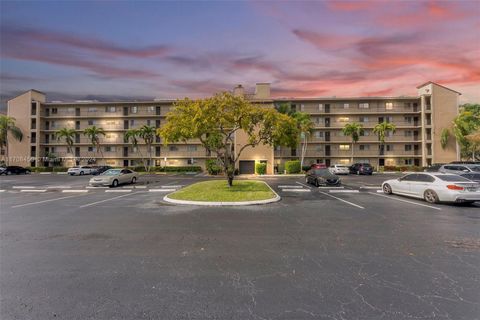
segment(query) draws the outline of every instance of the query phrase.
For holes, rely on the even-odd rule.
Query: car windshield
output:
[[[111,176],[118,175],[122,172],[121,171],[120,169],[112,169],[108,170],[101,174],[104,175]]]
[[[457,175],[436,175],[437,178],[444,181],[453,182],[469,182],[469,179],[467,179]]]
[[[471,170],[476,172],[480,172],[480,166],[472,166],[468,168],[471,169]]]
[[[336,165],[337,168],[348,168],[348,166],[344,165]]]
[[[463,174],[460,176],[470,179],[480,179],[480,173],[472,173],[468,174]]]
[[[314,172],[316,175],[327,175],[331,176],[332,175],[328,169],[315,169]]]
[[[369,164],[361,164],[365,167],[371,167],[371,165]]]

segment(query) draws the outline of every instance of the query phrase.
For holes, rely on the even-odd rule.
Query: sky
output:
[[[230,90],[239,83],[252,92],[256,82],[270,82],[274,97],[385,96],[416,95],[416,87],[428,81],[434,81],[462,93],[461,102],[480,103],[480,1],[197,1],[0,1],[0,96],[3,108],[7,99],[31,88],[45,92],[49,101],[59,100],[66,101],[89,99],[107,101],[161,98],[205,97],[220,91]]]

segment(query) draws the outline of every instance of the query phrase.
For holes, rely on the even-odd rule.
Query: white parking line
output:
[[[317,188],[322,189],[343,189],[346,187],[340,186],[335,187],[331,186],[333,187],[325,186],[320,186]]]
[[[311,189],[311,187],[302,183],[298,182],[296,182],[296,183],[305,187],[309,189]]]
[[[24,189],[20,190],[20,192],[45,192],[48,190],[44,189]]]
[[[146,186],[135,186],[135,189],[145,189],[148,187]]]
[[[383,190],[378,190],[375,192],[379,193],[383,193]]]
[[[65,172],[57,172],[56,174],[61,175],[65,175],[69,173]]]
[[[5,192],[7,190],[0,190],[0,192]]]
[[[361,186],[360,189],[380,189],[383,187],[379,186]]]
[[[52,199],[46,200],[35,202],[29,203],[18,205],[12,206],[12,208],[24,207],[25,206],[34,205],[49,202],[65,199],[74,197],[76,196],[66,196],[68,197],[64,197]]]
[[[311,192],[311,190],[309,189],[303,189],[305,188],[299,189],[295,189],[290,188],[286,189],[281,189],[282,192]]]
[[[99,187],[93,186],[87,186],[84,188],[89,189],[107,189],[110,187],[98,186]]]
[[[424,204],[422,204],[411,201],[406,200],[393,197],[392,196],[382,195],[376,193],[368,192],[371,194],[376,196],[383,197],[388,199],[395,200],[412,204],[419,206],[426,207],[441,211],[442,209],[437,207]]]
[[[345,200],[334,196],[324,192],[320,191],[318,192],[320,193],[333,198],[348,204],[350,205],[361,209],[365,209],[365,208],[361,206]]]
[[[32,186],[14,186],[11,188],[16,189],[33,189],[36,187]]]
[[[124,197],[130,196],[139,192],[135,192],[133,193],[126,194],[111,198],[94,202],[80,206],[79,208],[83,208],[95,205],[101,203],[105,202],[110,201]]]
[[[163,188],[180,188],[184,186],[182,185],[166,185],[162,186],[159,187]]]
[[[106,193],[128,193],[132,191],[131,189],[115,189],[111,190],[105,190]]]
[[[89,190],[81,189],[71,189],[69,190],[62,190],[62,193],[85,193],[89,192]]]
[[[359,193],[359,190],[329,190],[329,193]]]
[[[53,173],[51,172],[41,172],[38,174],[43,175],[49,175]]]
[[[47,189],[67,189],[71,188],[71,186],[47,186]]]
[[[282,189],[285,188],[298,188],[298,186],[296,185],[278,185],[277,187]]]
[[[177,190],[175,189],[168,189],[165,188],[161,189],[150,189],[147,191],[152,192],[172,192]]]

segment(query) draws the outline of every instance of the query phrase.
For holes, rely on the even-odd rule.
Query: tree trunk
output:
[[[352,142],[351,158],[351,164],[355,163],[354,162],[354,142]]]
[[[10,162],[9,164],[9,155],[8,140],[8,135],[6,140],[5,147],[5,152],[6,158],[5,156],[6,161],[4,162],[6,162],[6,166],[9,166]]]

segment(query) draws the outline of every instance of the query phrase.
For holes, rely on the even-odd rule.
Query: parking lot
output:
[[[0,231],[1,319],[312,319],[480,319],[480,204],[468,205],[429,204],[420,200],[396,196],[387,196],[380,192],[380,183],[396,175],[342,176],[343,186],[339,188],[314,187],[306,184],[303,177],[264,177],[265,181],[283,198],[280,202],[263,206],[219,207],[176,206],[161,200],[165,194],[209,177],[185,175],[142,175],[137,184],[111,188],[86,188],[90,176],[42,175],[0,176]]]

